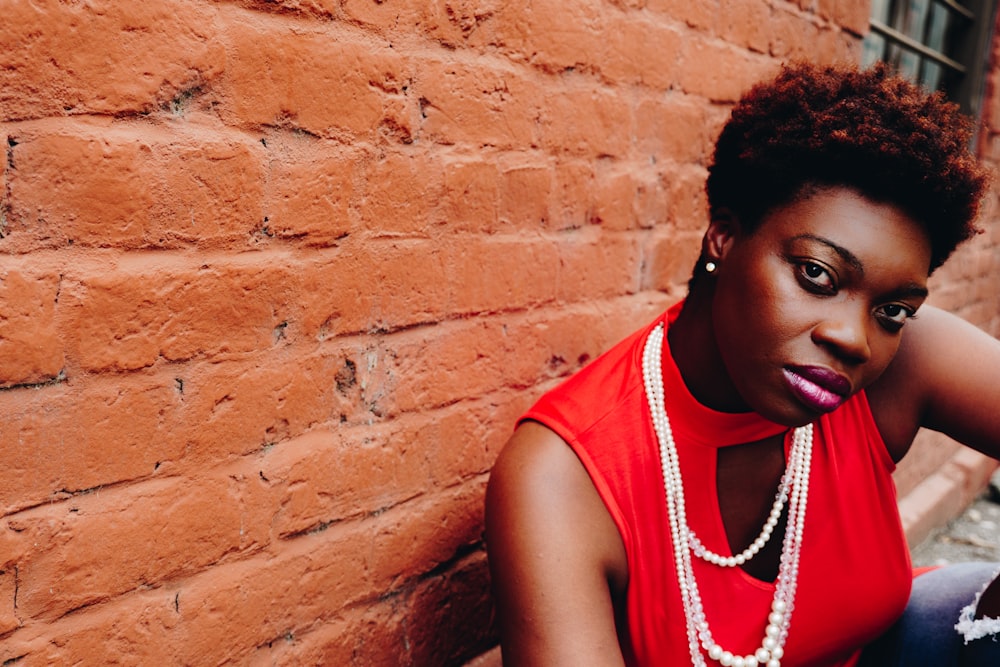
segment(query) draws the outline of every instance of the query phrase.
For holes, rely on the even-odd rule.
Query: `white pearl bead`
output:
[[[642,369],[644,386],[659,449],[669,527],[679,588],[685,616],[690,655],[694,665],[704,667],[705,663],[699,647],[699,640],[711,659],[720,660],[725,667],[779,667],[796,591],[812,454],[813,424],[792,431],[788,461],[768,517],[759,535],[742,552],[726,557],[705,549],[687,523],[683,484],[677,453],[664,403],[665,395],[661,365],[664,328],[661,323],[650,333],[643,351]],[[720,566],[731,567],[743,564],[761,550],[773,533],[787,504],[787,525],[781,551],[778,578],[767,630],[760,649],[750,656],[735,656],[712,640],[691,562],[692,555]]]

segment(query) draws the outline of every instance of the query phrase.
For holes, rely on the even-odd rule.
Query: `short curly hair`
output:
[[[940,93],[929,93],[891,72],[883,63],[866,70],[845,66],[823,66],[801,63],[786,65],[773,81],[756,85],[739,101],[718,139],[706,186],[711,211],[730,210],[751,233],[770,209],[794,200],[810,187],[841,186],[851,188],[874,200],[896,205],[925,227],[932,243],[931,272],[941,265],[960,243],[976,234],[975,222],[988,181],[987,172],[969,151],[973,123]]]

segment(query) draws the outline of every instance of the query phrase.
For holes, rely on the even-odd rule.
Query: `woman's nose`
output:
[[[865,363],[871,358],[868,333],[869,318],[864,309],[856,307],[845,307],[843,308],[831,308],[813,329],[812,338],[814,342],[827,348],[839,358],[852,363]]]

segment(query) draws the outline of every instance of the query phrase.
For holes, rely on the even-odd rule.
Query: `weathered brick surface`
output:
[[[9,270],[0,269],[0,386],[9,386],[50,381],[58,377],[63,368],[64,358],[63,343],[58,334],[55,321],[55,309],[60,287],[60,278],[56,275],[33,275],[14,268]]]
[[[5,66],[0,67],[0,115],[5,121],[91,113],[112,115],[146,113],[175,103],[215,81],[227,56],[217,40],[216,14],[207,3],[191,0],[167,3],[68,3],[57,0],[42,0],[38,2],[6,2],[4,8],[4,20],[0,28],[0,48]]]
[[[45,122],[14,138],[18,143],[10,149],[10,191],[7,250],[25,252],[41,247],[163,248],[190,245],[247,247],[252,232],[261,227],[261,197],[264,178],[260,144],[251,140],[182,135],[153,128],[129,129],[94,123],[73,124]]]
[[[495,644],[482,537],[482,497],[488,471],[517,418],[537,396],[683,295],[707,214],[703,185],[714,139],[741,90],[794,56],[825,62],[856,59],[869,12],[865,0],[568,0],[187,0],[136,2],[6,2],[0,32],[0,448],[0,662],[35,664],[459,665]],[[935,280],[935,300],[1000,332],[995,286],[1000,231],[989,229]],[[988,160],[1000,159],[1000,96],[996,71],[991,73],[979,147]],[[908,487],[944,461],[923,447],[899,475]]]

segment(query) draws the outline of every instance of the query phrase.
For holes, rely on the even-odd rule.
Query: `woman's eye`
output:
[[[805,261],[798,265],[798,272],[802,279],[806,281],[808,286],[826,292],[831,292],[835,290],[836,286],[833,277],[829,271],[821,265],[815,262]]]
[[[897,331],[905,324],[906,320],[915,317],[915,312],[910,308],[901,304],[887,304],[877,309],[877,316],[884,326],[891,331]]]

